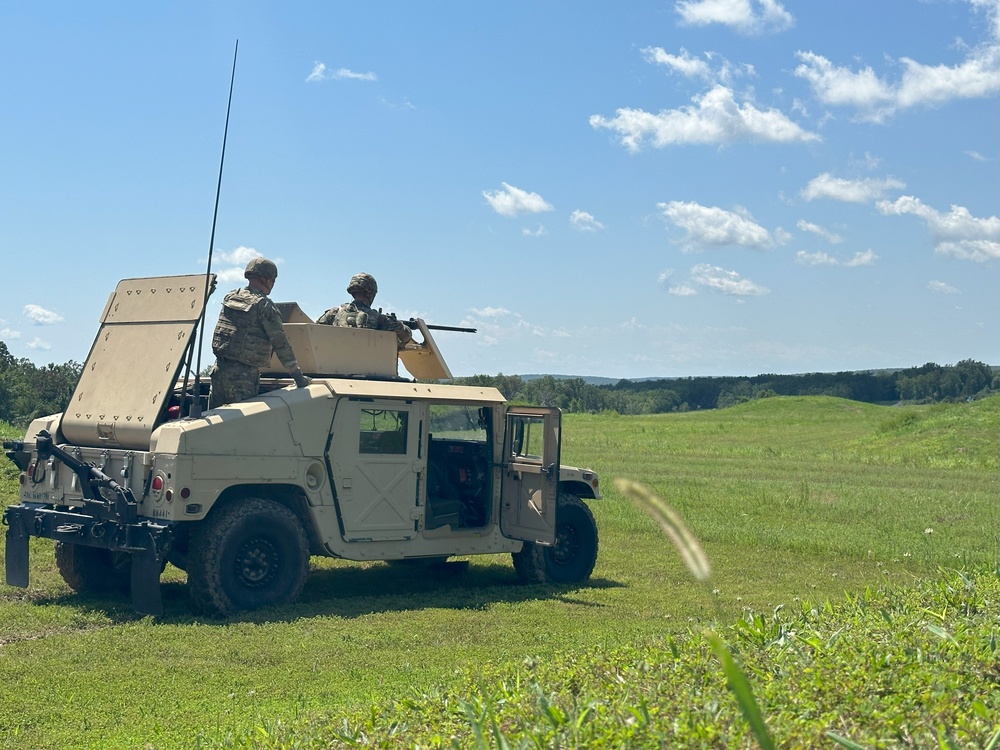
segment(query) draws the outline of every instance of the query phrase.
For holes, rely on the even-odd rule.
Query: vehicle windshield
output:
[[[430,410],[430,432],[434,438],[443,438],[469,440],[479,442],[484,442],[488,440],[486,410],[464,405],[444,405],[433,405]]]

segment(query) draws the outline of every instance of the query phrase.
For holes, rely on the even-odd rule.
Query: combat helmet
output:
[[[370,292],[374,296],[378,290],[376,280],[370,274],[364,273],[354,274],[351,279],[347,288],[348,293],[352,294],[357,290]]]
[[[275,263],[263,257],[258,257],[250,260],[247,265],[243,276],[248,279],[255,277],[264,277],[272,279],[276,279],[278,273]]]

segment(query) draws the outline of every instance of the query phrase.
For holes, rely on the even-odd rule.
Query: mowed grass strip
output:
[[[323,747],[324,733],[348,718],[351,732],[403,696],[447,695],[465,732],[472,732],[474,715],[456,701],[486,701],[502,684],[527,685],[539,668],[577,671],[579,679],[595,668],[594,654],[618,651],[660,670],[664,642],[687,637],[699,623],[715,623],[719,634],[751,612],[795,611],[808,601],[822,614],[824,602],[934,576],[939,567],[987,567],[998,558],[1000,399],[938,407],[881,407],[821,397],[764,399],[722,411],[651,416],[565,415],[563,461],[599,470],[606,498],[591,503],[601,531],[601,554],[592,580],[583,587],[518,586],[508,556],[473,558],[467,570],[435,577],[378,563],[361,565],[314,558],[312,574],[300,603],[223,622],[203,621],[189,610],[183,573],[168,566],[164,586],[166,614],[160,622],[136,617],[126,599],[74,595],[60,580],[47,542],[32,543],[32,588],[0,588],[0,742],[18,748],[217,747],[284,747],[275,728],[289,730],[307,746]],[[676,509],[701,542],[712,564],[711,588],[697,585],[654,521],[616,493],[613,477],[640,480]],[[698,672],[671,671],[678,686],[723,679],[705,643],[706,660]],[[420,736],[448,738],[449,709],[427,714]],[[765,717],[779,705],[783,677],[771,674],[765,681]],[[417,731],[391,733],[385,725],[387,746],[406,747]],[[728,715],[718,714],[719,727],[698,730],[711,747]],[[6,472],[3,502],[15,498],[12,473]],[[484,693],[470,693],[470,675],[483,675]],[[816,732],[826,714],[813,710]],[[844,664],[848,672],[867,666]]]

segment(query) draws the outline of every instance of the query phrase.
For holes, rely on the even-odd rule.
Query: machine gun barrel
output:
[[[424,323],[424,324],[427,329],[468,333],[476,333],[477,329],[473,328],[439,325]],[[409,328],[419,328],[416,319],[412,318],[407,321],[403,321]]]

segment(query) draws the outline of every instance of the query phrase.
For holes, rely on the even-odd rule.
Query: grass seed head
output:
[[[699,542],[686,526],[680,516],[671,507],[644,484],[624,478],[615,478],[614,483],[616,488],[638,507],[652,517],[671,540],[681,556],[684,563],[695,578],[700,581],[708,581],[711,574],[709,562]]]

